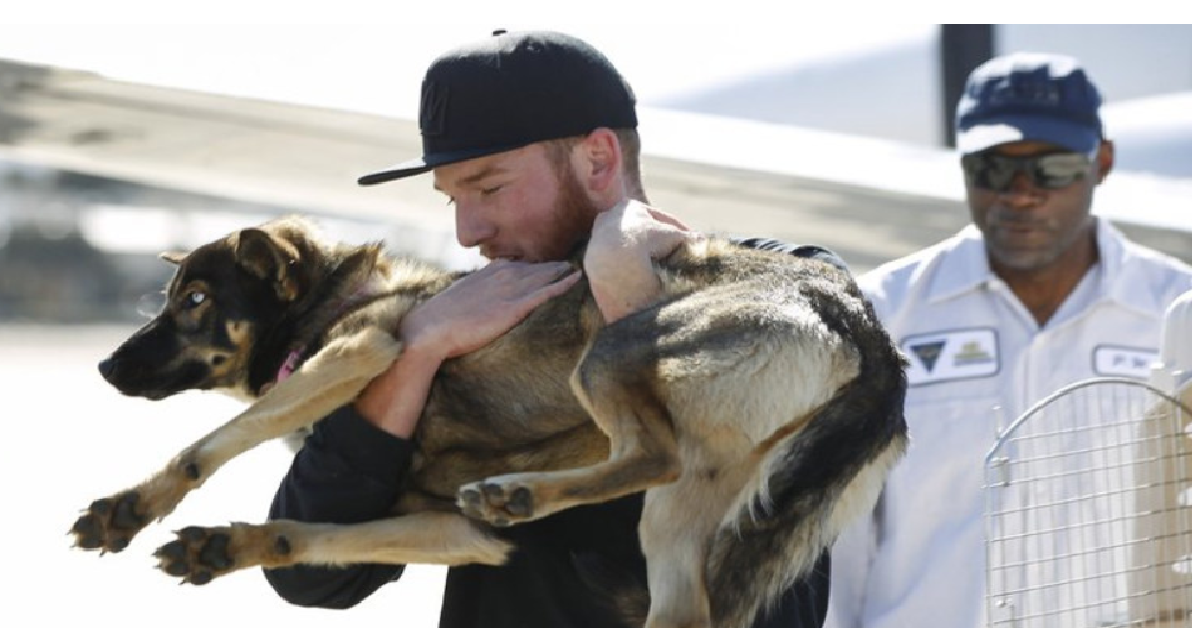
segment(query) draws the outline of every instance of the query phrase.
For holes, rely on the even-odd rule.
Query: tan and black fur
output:
[[[906,445],[903,360],[848,274],[821,261],[743,248],[715,239],[684,246],[656,265],[666,295],[649,307],[605,327],[584,281],[534,311],[523,323],[481,350],[444,363],[431,389],[416,441],[420,447],[394,518],[351,526],[319,525],[288,521],[184,529],[157,553],[162,569],[196,585],[243,567],[361,563],[501,564],[511,548],[488,531],[491,525],[515,525],[579,505],[647,491],[639,532],[648,566],[649,608],[631,602],[632,613],[647,626],[743,628],[814,562],[847,522],[869,508]],[[100,364],[105,378],[123,393],[157,399],[189,389],[223,389],[254,400],[247,410],[179,453],[157,474],[133,488],[96,501],[72,527],[78,547],[120,552],[140,529],[168,514],[226,462],[268,439],[288,436],[349,401],[403,349],[392,333],[406,312],[451,284],[458,275],[381,254],[381,247],[326,243],[301,219],[285,218],[235,233],[179,257],[164,310]],[[295,374],[275,385],[275,374],[290,351],[302,347],[307,358]]]

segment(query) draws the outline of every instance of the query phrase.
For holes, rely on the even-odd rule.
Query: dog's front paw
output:
[[[159,559],[158,567],[170,576],[181,578],[183,582],[196,585],[206,584],[215,578],[237,569],[231,546],[232,537],[231,530],[227,528],[206,528],[190,526],[176,532],[177,538],[159,548],[155,553],[155,557]]]
[[[297,564],[297,555],[287,532],[276,525],[254,525],[243,523],[234,523],[228,526],[203,527],[190,526],[176,532],[176,539],[160,547],[155,554],[160,569],[167,574],[181,579],[184,583],[202,585],[235,571],[256,566],[271,568],[285,567]]]
[[[506,526],[532,519],[535,513],[534,492],[522,483],[497,478],[465,485],[458,490],[457,504],[461,511],[469,517],[487,522],[495,526]]]
[[[134,536],[147,525],[149,517],[143,508],[139,505],[140,495],[137,491],[127,491],[111,497],[97,500],[90,505],[86,513],[79,518],[72,527],[71,532],[75,537],[75,545],[79,548],[104,552],[119,552],[126,548]]]

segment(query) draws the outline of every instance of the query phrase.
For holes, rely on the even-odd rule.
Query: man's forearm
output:
[[[414,433],[428,396],[428,392],[441,361],[441,357],[414,347],[408,347],[401,352],[396,361],[389,369],[372,381],[356,400],[355,408],[364,419],[384,431],[399,438],[411,438]]]
[[[346,406],[317,424],[280,485],[270,510],[269,518],[314,522],[351,524],[374,520],[388,516],[399,495],[400,481],[411,460],[413,447],[410,441],[392,436],[367,422],[350,406]],[[356,604],[382,586],[398,577],[404,567],[393,565],[352,565],[342,568],[303,566],[265,571],[268,582],[282,598],[294,604],[327,608],[346,608]]]

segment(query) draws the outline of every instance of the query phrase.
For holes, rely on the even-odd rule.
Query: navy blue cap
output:
[[[1047,142],[1079,153],[1092,153],[1103,138],[1103,127],[1099,112],[1103,97],[1076,59],[1067,56],[1029,53],[1017,53],[988,60],[970,74],[956,113],[956,145],[961,154],[974,153],[1015,141],[1032,140]]]
[[[484,39],[442,54],[430,65],[422,82],[419,123],[423,146],[422,156],[361,177],[360,185],[370,185],[422,173],[440,166],[519,148],[537,142],[588,134],[598,128],[626,129],[638,126],[633,91],[610,62],[595,48],[572,36],[554,32],[508,32],[500,30]]]

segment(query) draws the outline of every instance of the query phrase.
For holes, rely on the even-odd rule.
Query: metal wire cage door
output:
[[[999,438],[986,458],[986,499],[988,615],[992,628],[1190,627],[1191,611],[1191,435],[1190,386],[1177,399],[1135,379],[1099,378],[1079,382],[1050,395],[1021,415]]]

